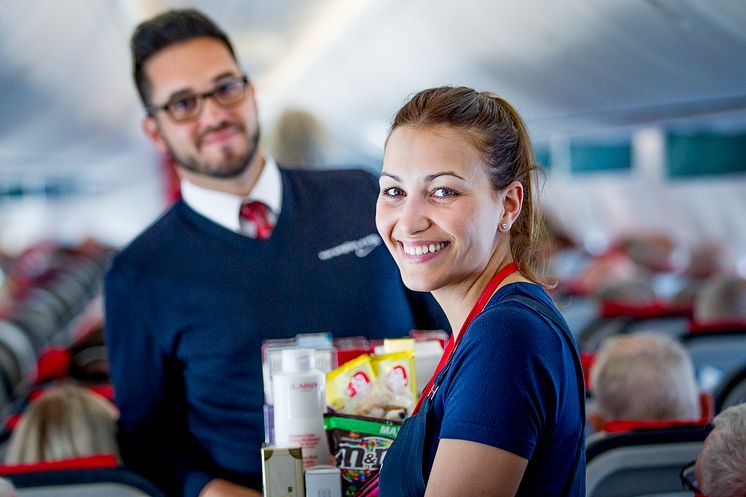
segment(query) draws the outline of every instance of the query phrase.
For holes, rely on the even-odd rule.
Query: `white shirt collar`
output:
[[[186,204],[195,211],[214,222],[234,232],[240,232],[239,217],[240,204],[248,200],[256,200],[265,203],[278,218],[282,203],[282,182],[279,168],[274,159],[265,155],[265,162],[264,167],[254,187],[246,198],[224,192],[212,190],[195,185],[185,179],[181,179],[181,195]]]

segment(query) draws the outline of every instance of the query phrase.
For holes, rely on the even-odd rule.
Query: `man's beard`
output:
[[[257,153],[260,136],[260,132],[258,128],[248,141],[248,147],[245,153],[241,156],[233,156],[230,147],[223,147],[225,162],[217,164],[204,161],[200,161],[195,157],[183,156],[177,153],[168,142],[167,145],[169,152],[181,168],[197,174],[214,178],[225,179],[230,179],[239,176],[244,173],[253,160]],[[226,122],[219,126],[208,131],[208,132],[217,131],[229,126]]]

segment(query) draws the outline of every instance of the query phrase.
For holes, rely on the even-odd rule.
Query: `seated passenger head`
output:
[[[329,146],[329,138],[328,133],[324,126],[316,116],[304,110],[287,109],[279,116],[269,138],[269,148],[271,154],[280,165],[292,167],[312,167],[327,164],[327,150]]]
[[[638,304],[649,303],[657,298],[649,277],[641,275],[634,275],[621,278],[617,280],[606,282],[599,287],[595,294],[596,298],[602,301],[608,301]]]
[[[631,259],[642,267],[655,271],[665,270],[676,266],[677,252],[677,248],[675,242],[667,233],[661,232],[652,232],[650,233],[636,233],[625,236],[620,240],[620,244]]]
[[[714,428],[707,438],[697,460],[696,468],[698,487],[707,497],[746,497],[746,404],[741,404],[727,409],[714,418],[713,422]]]
[[[631,279],[638,280],[651,278],[649,272],[637,264],[625,254],[616,252],[604,255],[590,260],[583,269],[578,279],[581,286],[588,293],[597,296],[599,292],[607,286]]]
[[[714,276],[722,271],[726,250],[720,243],[713,241],[706,241],[695,247],[691,251],[688,264],[683,273],[688,277],[700,281]]]
[[[68,385],[51,389],[30,405],[11,435],[5,463],[12,464],[35,463],[45,461],[61,460],[100,454],[119,454],[116,439],[116,425],[117,411],[111,403],[102,397],[86,389],[76,386]]]
[[[608,338],[602,344],[591,370],[591,390],[596,403],[596,412],[590,416],[590,420],[596,430],[601,430],[605,422],[623,420],[630,421],[635,420],[642,421],[695,420],[700,418],[700,402],[691,359],[685,349],[677,342],[667,336],[645,333],[637,333],[629,335]]]
[[[720,321],[746,321],[746,279],[735,276],[724,275],[710,279],[698,292],[694,302],[694,319],[701,323],[710,323]]]

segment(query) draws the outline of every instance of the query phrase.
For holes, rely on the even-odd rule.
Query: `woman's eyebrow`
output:
[[[429,175],[425,176],[425,181],[430,182],[442,176],[451,176],[465,181],[466,179],[452,171],[445,171],[443,172],[436,173]],[[381,174],[381,177],[388,177],[394,180],[394,181],[401,182],[400,177],[383,171]]]
[[[445,172],[441,172],[426,176],[425,178],[427,182],[430,182],[437,178],[441,176],[452,176],[462,180],[466,179],[452,171],[443,171]]]

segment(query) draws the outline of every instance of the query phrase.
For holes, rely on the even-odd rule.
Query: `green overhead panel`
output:
[[[684,177],[718,175],[746,172],[746,133],[719,133],[711,132],[683,133],[669,132],[666,136],[666,170],[669,177]]]
[[[570,169],[572,173],[588,173],[618,171],[627,171],[631,170],[631,145],[629,141],[624,142],[606,143],[599,143],[580,141],[573,141],[570,145]]]

